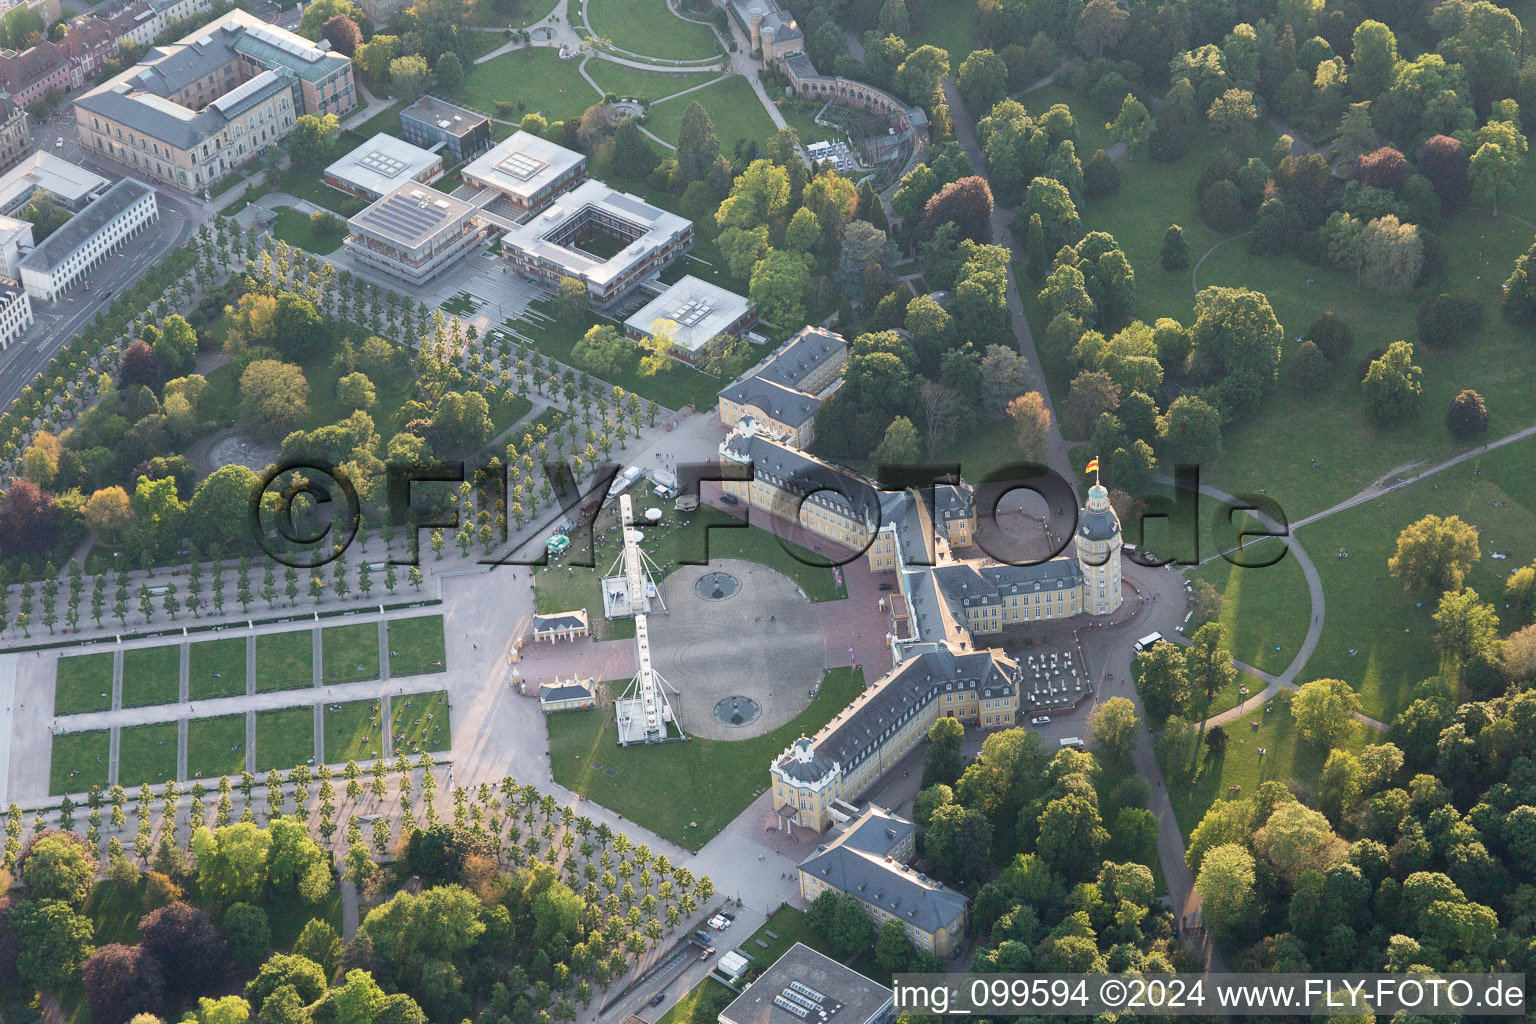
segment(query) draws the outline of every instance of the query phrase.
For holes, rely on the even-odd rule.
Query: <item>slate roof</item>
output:
[[[932,571],[939,589],[952,607],[958,610],[975,606],[1002,605],[1005,597],[1016,593],[1052,592],[1073,589],[1082,584],[1082,569],[1075,557],[1060,556],[1038,564],[980,566],[970,562],[953,563],[936,567]]]
[[[871,806],[856,824],[819,849],[799,865],[799,870],[929,934],[953,926],[964,913],[969,899],[887,855],[916,825]]]
[[[756,375],[787,388],[803,389],[804,382],[837,353],[847,348],[847,342],[841,335],[818,327],[805,327],[773,354]]]
[[[838,468],[788,446],[780,444],[751,431],[736,431],[722,444],[721,453],[737,462],[751,462],[755,477],[767,480],[791,494],[808,496],[805,501],[834,510],[845,516],[878,525],[880,510],[880,493],[855,474]]]
[[[144,196],[153,194],[154,189],[132,178],[121,178],[104,193],[33,249],[20,263],[20,267],[47,273],[60,264],[98,232]]]
[[[536,632],[583,627],[587,625],[587,618],[584,609],[575,611],[554,613],[549,615],[535,615],[533,619],[533,628]]]
[[[1120,533],[1120,527],[1117,516],[1107,500],[1108,491],[1100,485],[1096,484],[1090,490],[1089,503],[1080,511],[1078,533],[1086,539],[1096,541],[1110,540]],[[1101,503],[1102,508],[1093,507]]]
[[[822,403],[820,399],[759,376],[740,378],[720,391],[719,396],[734,403],[752,405],[762,410],[776,421],[797,429],[813,418]]]
[[[548,703],[571,700],[592,699],[595,694],[595,688],[591,680],[580,680],[572,679],[540,684],[539,700],[543,703]]]

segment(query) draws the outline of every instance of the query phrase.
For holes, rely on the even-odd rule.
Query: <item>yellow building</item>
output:
[[[866,690],[813,737],[797,739],[770,767],[774,807],[785,827],[798,825],[822,831],[834,822],[849,820],[858,813],[853,804],[861,795],[926,737],[931,726],[941,717],[951,717],[967,725],[992,729],[1014,726],[1019,704],[1019,666],[999,650],[961,651],[946,643],[922,645]]]
[[[910,867],[915,857],[915,823],[872,804],[856,818],[842,825],[835,838],[824,844],[799,865],[798,878],[802,897],[809,902],[825,891],[844,892],[857,898],[877,927],[891,920],[898,921],[915,946],[941,957],[949,955],[965,931],[970,899]]]
[[[722,463],[752,466],[752,480],[724,480],[721,485],[724,493],[802,527],[854,551],[863,551],[877,534],[881,520],[881,500],[879,492],[856,475],[823,462],[764,434],[757,423],[749,419],[734,430],[718,448]]]
[[[731,429],[750,417],[761,433],[800,450],[808,449],[814,440],[814,417],[822,402],[840,386],[847,357],[847,342],[839,335],[821,328],[806,327],[760,364],[751,369],[718,393],[720,422]]]

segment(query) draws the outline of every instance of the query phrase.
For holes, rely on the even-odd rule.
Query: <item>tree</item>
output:
[[[1224,137],[1234,149],[1243,149],[1252,138],[1258,119],[1258,112],[1252,91],[1244,89],[1229,89],[1214,100],[1207,111],[1207,118],[1213,132]]]
[[[196,1011],[187,1015],[184,1019],[190,1024],[247,1024],[251,1017],[251,1007],[242,997],[230,995],[217,999],[202,997],[198,998]]]
[[[901,921],[892,919],[883,922],[878,930],[875,943],[875,958],[880,967],[893,973],[904,970],[912,963],[916,950]]]
[[[984,880],[989,873],[992,826],[987,816],[980,811],[954,804],[936,809],[923,838],[923,851],[933,861],[935,873],[957,885],[967,888]]]
[[[1451,403],[1446,415],[1446,427],[1458,439],[1465,440],[1482,435],[1487,432],[1490,416],[1482,396],[1474,390],[1464,389],[1457,394]]]
[[[287,138],[288,148],[294,167],[312,169],[328,163],[340,129],[339,118],[334,114],[315,115],[305,114],[298,117]]]
[[[1495,142],[1484,142],[1473,154],[1467,167],[1472,196],[1477,202],[1490,204],[1495,218],[1498,214],[1499,199],[1511,197],[1521,176],[1523,165],[1523,154],[1511,147]]]
[[[865,282],[871,270],[881,270],[893,261],[891,247],[884,232],[865,221],[855,221],[844,231],[835,278],[839,290],[849,299],[860,300],[865,298]]]
[[[1230,843],[1213,847],[1201,860],[1195,884],[1202,901],[1202,915],[1206,923],[1220,934],[1228,934],[1250,919],[1255,904],[1255,862],[1251,854],[1241,846]]]
[[[55,500],[29,480],[18,480],[10,485],[0,497],[0,548],[9,553],[36,554],[50,549],[58,541],[62,512]]]
[[[248,365],[240,377],[240,417],[254,428],[270,434],[279,436],[297,427],[308,415],[308,385],[301,368],[293,364],[267,359],[258,359]]]
[[[1236,676],[1236,670],[1231,662],[1231,656],[1226,647],[1226,630],[1219,622],[1208,622],[1193,633],[1185,659],[1190,688],[1201,690],[1209,699],[1232,683]]]
[[[304,955],[278,953],[269,958],[261,967],[255,978],[248,982],[244,989],[244,997],[259,1014],[264,1003],[281,987],[288,986],[296,991],[305,1005],[313,1004],[323,996],[327,989],[327,975],[319,964]]]
[[[174,965],[174,972],[166,979],[170,990],[182,993],[195,992],[210,984],[224,963],[225,942],[206,913],[183,902],[176,901],[155,909],[141,919],[139,925],[140,945],[162,965]]]
[[[1398,192],[1406,182],[1410,169],[1406,159],[1402,152],[1390,146],[1384,146],[1362,155],[1356,159],[1355,171],[1358,180],[1371,187]]]
[[[1293,378],[1303,391],[1310,393],[1316,393],[1326,389],[1330,381],[1330,367],[1320,348],[1313,341],[1305,341],[1297,349],[1292,361],[1291,370]]]
[[[1468,295],[1442,293],[1423,301],[1416,314],[1416,323],[1420,342],[1435,348],[1447,348],[1461,345],[1481,323],[1482,311],[1477,301]]]
[[[222,930],[227,940],[230,958],[238,965],[248,968],[255,968],[266,956],[270,943],[270,925],[266,912],[259,907],[244,902],[236,902],[229,906],[222,919]],[[202,865],[199,858],[199,870]]]
[[[1334,365],[1340,365],[1348,356],[1353,345],[1353,331],[1345,321],[1330,310],[1320,315],[1308,328],[1304,337],[1308,340],[1314,342],[1328,361]]]
[[[735,178],[729,195],[720,205],[715,215],[716,223],[723,228],[732,226],[747,229],[763,226],[778,220],[787,208],[790,196],[789,176],[785,169],[765,159],[751,161],[744,172]]]
[[[325,322],[313,305],[307,298],[290,291],[282,291],[277,294],[272,320],[272,336],[270,344],[291,359],[300,359],[313,350],[314,345],[325,340]]]
[[[1405,294],[1413,288],[1423,267],[1423,244],[1417,225],[1402,223],[1393,213],[1371,220],[1359,233],[1351,247],[1346,245],[1345,252],[1353,251],[1349,262],[1358,264],[1360,282],[1365,286],[1391,294]]]
[[[1089,876],[1099,862],[1099,853],[1109,841],[1108,831],[1103,828],[1097,804],[1090,791],[1089,796],[1075,791],[1050,801],[1038,817],[1037,853],[1050,868],[1063,877],[1074,879]]]
[[[720,150],[714,124],[705,108],[696,101],[691,101],[684,112],[679,129],[677,155],[679,179],[687,184],[702,179],[713,163]]]
[[[1389,425],[1402,422],[1414,413],[1422,396],[1422,370],[1413,363],[1412,345],[1404,340],[1392,343],[1381,357],[1372,362],[1362,382],[1362,390],[1368,410],[1379,425]]]
[[[462,62],[457,54],[449,50],[439,57],[433,70],[435,75],[438,87],[447,92],[451,93],[455,91],[462,85],[466,73]]]
[[[1086,435],[1103,414],[1112,412],[1119,407],[1121,398],[1120,389],[1107,372],[1095,370],[1079,373],[1070,384],[1066,417],[1077,433]]]
[[[1082,236],[1081,222],[1075,205],[1067,188],[1053,178],[1036,177],[1029,183],[1022,215],[1027,216],[1040,215],[1047,253],[1056,253],[1063,245],[1074,245]]]
[[[342,953],[342,942],[334,927],[322,919],[316,918],[310,920],[302,930],[294,945],[293,951],[295,955],[306,957],[320,966],[324,979],[333,976]]]
[[[1007,415],[1014,425],[1018,454],[1025,460],[1044,464],[1051,425],[1051,414],[1039,392],[1031,391],[1012,400],[1007,407]]]
[[[879,446],[872,452],[876,467],[896,467],[917,465],[921,451],[915,427],[910,419],[904,416],[897,416],[890,423]]]
[[[621,121],[614,131],[613,166],[618,176],[634,181],[645,181],[656,168],[659,158],[653,146],[633,120]]]
[[[923,45],[909,53],[898,68],[894,80],[896,91],[914,105],[929,105],[941,79],[950,74],[950,55],[946,50],[930,45]]]
[[[9,911],[5,922],[16,944],[15,971],[27,987],[56,993],[76,978],[82,966],[93,952],[93,927],[90,919],[76,913],[68,904],[58,900],[28,900],[14,905]]]
[[[753,266],[749,287],[749,297],[757,305],[762,318],[776,324],[789,325],[804,322],[804,299],[810,280],[810,266],[805,257],[785,250],[771,250]]]
[[[1190,684],[1184,650],[1176,645],[1161,642],[1135,655],[1135,665],[1140,677],[1138,689],[1147,713],[1155,721],[1163,720],[1184,706],[1189,696]]]
[[[956,80],[966,107],[976,116],[981,116],[1006,95],[1008,82],[1008,68],[1004,60],[990,49],[973,50],[964,60],[959,67]]]
[[[1465,573],[1480,557],[1478,529],[1457,516],[1442,517],[1430,514],[1404,528],[1397,538],[1395,554],[1389,558],[1388,567],[1392,576],[1402,579],[1409,591],[1432,596],[1441,592],[1461,589]]]
[[[98,540],[109,543],[116,542],[122,530],[131,522],[132,511],[127,492],[120,486],[114,485],[94,492],[82,508],[82,516],[88,528]]]
[[[407,103],[413,102],[425,92],[430,80],[429,70],[426,60],[417,54],[394,58],[388,63],[390,87],[395,94]]]
[[[813,901],[805,919],[806,927],[825,941],[833,954],[840,958],[848,958],[868,948],[873,936],[874,929],[858,898],[852,895],[829,889],[824,891]]]
[[[926,789],[939,785],[951,786],[959,779],[963,765],[960,752],[965,728],[956,720],[948,717],[940,717],[928,730],[929,747],[925,759],[922,788]]]
[[[1498,616],[1492,605],[1482,602],[1476,590],[1468,588],[1443,594],[1433,618],[1438,628],[1438,644],[1442,654],[1463,667],[1477,656],[1497,656]]]
[[[1123,760],[1127,755],[1134,740],[1136,729],[1141,724],[1135,713],[1135,705],[1129,699],[1122,697],[1112,697],[1096,707],[1089,715],[1088,723],[1097,746],[1105,750],[1114,760]]]
[[[333,49],[349,57],[354,57],[358,49],[363,43],[363,35],[356,21],[345,14],[336,14],[327,19],[321,27],[322,37],[331,43]]]
[[[1391,83],[1398,57],[1395,35],[1388,26],[1373,20],[1365,20],[1355,28],[1352,41],[1352,65],[1350,71],[1350,83],[1355,94],[1367,100],[1379,97]]]
[[[1165,415],[1159,417],[1158,426],[1161,451],[1166,452],[1167,458],[1179,464],[1194,465],[1208,464],[1220,456],[1223,449],[1220,413],[1201,397],[1186,393],[1180,396],[1171,403]]]
[[[119,386],[123,391],[142,386],[158,392],[169,377],[159,358],[147,343],[140,339],[132,343],[124,350],[119,363]]]
[[[1256,852],[1271,864],[1282,877],[1292,880],[1304,871],[1325,871],[1341,858],[1344,852],[1344,844],[1334,833],[1327,819],[1319,812],[1295,800],[1287,800],[1274,810],[1264,825],[1254,833],[1254,845]]]
[[[986,179],[979,176],[966,176],[946,185],[930,198],[924,208],[923,224],[928,232],[938,225],[947,222],[954,222],[959,229],[961,236],[983,244],[990,244],[993,238],[991,220],[994,204],[992,192]]]
[[[360,372],[353,372],[338,379],[336,390],[337,400],[346,411],[367,410],[372,408],[376,399],[376,391],[372,382],[366,375]]]
[[[152,1014],[161,1009],[163,994],[163,976],[158,962],[139,946],[109,944],[96,949],[83,966],[84,986],[93,1024],[123,1024],[139,1014]]]
[[[1128,154],[1139,152],[1142,147],[1151,137],[1156,127],[1156,122],[1145,105],[1132,94],[1126,93],[1116,118],[1105,126],[1115,140],[1125,144]]]
[[[1074,35],[1074,39],[1079,49],[1095,58],[1102,56],[1105,48],[1116,45],[1129,28],[1129,15],[1115,0],[1091,0],[1083,8],[1077,19]]]
[[[39,900],[60,900],[78,909],[82,907],[89,894],[96,870],[96,861],[83,839],[66,832],[43,832],[33,838],[19,860],[20,875],[26,885],[29,898]]]
[[[1428,139],[1417,153],[1416,164],[1419,171],[1432,185],[1445,210],[1453,209],[1465,203],[1470,193],[1468,170],[1469,160],[1467,152],[1457,139],[1444,135],[1437,135]]]
[[[194,370],[198,339],[196,331],[185,318],[176,313],[164,318],[161,325],[160,336],[154,343],[153,350],[168,378],[181,378]]]
[[[1511,275],[1504,282],[1501,303],[1501,314],[1512,323],[1529,323],[1536,320],[1536,243],[1529,250],[1516,259]]]
[[[1291,703],[1292,715],[1302,736],[1309,741],[1331,749],[1354,730],[1352,716],[1360,711],[1359,697],[1345,681],[1334,679],[1320,679],[1304,684],[1296,694]]]
[[[1097,149],[1084,169],[1084,193],[1087,198],[1102,198],[1114,194],[1119,191],[1121,184],[1121,177],[1117,164],[1104,149]],[[1043,228],[1041,232],[1043,243]]]
[[[433,420],[440,444],[445,450],[470,452],[477,450],[489,440],[494,430],[487,401],[479,391],[460,393],[451,391],[443,394]]]
[[[358,47],[354,55],[354,63],[372,83],[386,84],[391,62],[400,55],[401,42],[399,36],[387,34],[377,34],[372,39]]]

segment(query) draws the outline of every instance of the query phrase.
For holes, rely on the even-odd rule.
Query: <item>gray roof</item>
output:
[[[563,612],[546,615],[540,615],[536,614],[533,618],[533,629],[540,632],[549,630],[568,629],[587,626],[585,615],[575,612]]]
[[[97,233],[144,196],[154,194],[154,189],[133,178],[122,178],[32,250],[20,263],[21,267],[46,273],[59,265]]]
[[[1018,593],[1049,592],[1072,589],[1082,585],[1081,567],[1075,557],[1059,557],[1031,565],[1001,565],[981,566],[968,562],[943,565],[932,570],[936,583],[946,599],[957,612],[972,606],[1002,605],[1005,596]]]
[[[806,327],[801,330],[764,363],[757,375],[785,387],[802,390],[806,380],[838,352],[847,349],[847,342],[841,335],[818,327]]]
[[[799,870],[929,934],[955,925],[968,906],[968,898],[887,855],[915,825],[897,817],[870,807],[856,825],[800,863]]]
[[[591,680],[565,680],[557,682],[540,684],[539,698],[541,702],[553,702],[569,700],[590,699],[595,695],[595,688]]]
[[[782,995],[794,982],[823,998],[810,1000],[821,1006],[812,1019],[823,1024],[864,1024],[889,1012],[893,997],[891,990],[797,942],[717,1016],[721,1024],[807,1024],[808,1019],[785,1009],[783,1003],[797,1004]]]
[[[1111,540],[1120,533],[1120,525],[1113,509],[1107,502],[1107,490],[1096,484],[1090,491],[1090,500],[1079,513],[1078,533],[1087,540],[1098,541]],[[1094,508],[1095,502],[1103,501],[1103,508]]]
[[[860,763],[889,735],[943,692],[975,691],[978,698],[991,699],[1016,694],[1018,666],[990,651],[957,652],[942,645],[899,663],[813,740],[814,754],[842,765],[846,772]],[[785,770],[795,758],[788,752],[776,760],[776,766]]]
[[[797,450],[753,433],[745,434],[738,433],[728,438],[724,447],[737,461],[752,462],[755,478],[769,481],[793,495],[807,495],[806,502],[835,510],[843,515],[869,522],[871,530],[878,526],[880,510],[879,492],[853,472],[838,468]]]
[[[749,404],[761,409],[778,422],[797,428],[812,419],[821,405],[820,399],[777,383],[760,376],[741,378],[718,393],[720,397],[739,404]]]

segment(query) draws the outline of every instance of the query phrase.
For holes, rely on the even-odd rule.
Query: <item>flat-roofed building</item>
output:
[[[52,302],[151,223],[159,218],[155,189],[130,177],[119,181],[34,248],[19,264],[21,283],[34,299]]]
[[[625,335],[632,340],[640,341],[652,337],[659,329],[667,332],[676,347],[675,356],[692,363],[702,348],[713,338],[720,335],[738,336],[756,320],[755,309],[748,299],[712,283],[686,274],[625,321]]]
[[[7,348],[31,326],[35,319],[30,298],[25,289],[14,280],[8,279],[0,279],[0,350]]]
[[[348,221],[349,235],[345,244],[346,252],[364,268],[372,268],[415,285],[423,284],[465,255],[487,231],[476,216],[476,208],[428,186],[408,183],[388,193]]]
[[[77,212],[106,190],[111,183],[101,175],[45,152],[36,152],[27,156],[15,167],[0,176],[0,212],[11,213],[27,204],[37,192],[46,192],[60,205]]]
[[[520,211],[531,212],[543,209],[557,197],[575,187],[586,179],[586,156],[526,132],[518,131],[474,160],[461,171],[465,183],[476,187],[493,189],[507,198]]]
[[[411,181],[427,185],[443,175],[445,166],[440,155],[381,132],[326,168],[323,175],[326,183],[342,191],[374,200]]]
[[[889,1024],[896,1019],[892,990],[797,942],[717,1015],[720,1024]]]
[[[33,248],[33,225],[29,222],[0,215],[0,269],[0,275],[14,282],[18,275],[20,262],[24,255]]]
[[[440,148],[455,161],[469,161],[491,147],[490,119],[485,116],[429,95],[422,98],[400,112],[401,133],[406,140],[427,149]]]
[[[631,294],[642,281],[659,273],[693,246],[693,225],[690,221],[594,179],[559,197],[539,215],[509,230],[503,238],[503,257],[523,276],[554,283],[569,277],[585,283],[592,306],[607,310]]]
[[[288,135],[300,114],[348,114],[357,104],[350,58],[331,50],[328,41],[315,43],[236,8],[173,44],[149,50],[140,63],[80,96],[74,104],[82,145],[130,167],[143,177],[192,193],[202,192]]]

